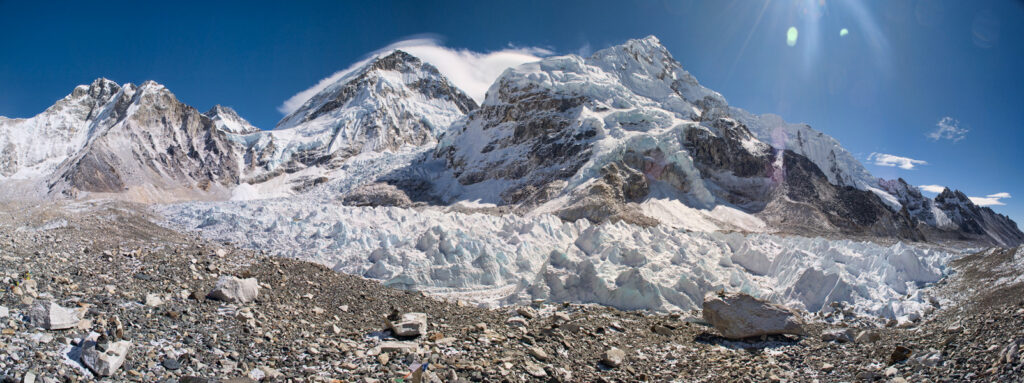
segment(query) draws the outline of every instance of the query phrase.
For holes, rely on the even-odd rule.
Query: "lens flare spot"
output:
[[[787,37],[786,42],[788,46],[792,47],[796,45],[798,36],[798,31],[796,27],[790,27],[787,31]]]
[[[842,28],[839,33],[840,36],[843,37],[849,34],[849,30],[846,28]]]

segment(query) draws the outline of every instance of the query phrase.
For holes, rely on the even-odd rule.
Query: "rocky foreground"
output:
[[[149,382],[354,381],[815,381],[1021,381],[1024,368],[1024,251],[988,250],[953,262],[954,273],[933,288],[936,311],[914,322],[899,323],[854,316],[842,307],[824,318],[800,315],[780,321],[783,334],[727,339],[751,333],[721,326],[720,318],[703,313],[657,314],[555,302],[536,302],[533,306],[492,310],[441,301],[416,292],[386,288],[374,281],[336,273],[321,265],[260,254],[163,228],[142,206],[100,202],[40,206],[0,204],[0,382],[70,382],[100,380]],[[719,300],[741,299],[719,294]]]

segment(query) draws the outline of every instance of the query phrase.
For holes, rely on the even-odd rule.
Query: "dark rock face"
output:
[[[979,236],[990,239],[997,245],[1007,247],[1017,246],[1024,243],[1024,234],[1020,230],[1015,222],[1005,215],[996,213],[990,208],[977,206],[964,194],[958,190],[954,192],[947,188],[935,198],[935,205],[944,212],[958,227],[960,232],[972,236]]]
[[[576,120],[572,117],[584,103],[584,99],[577,97],[565,97],[545,92],[537,88],[518,89],[507,83],[499,90],[500,104],[483,106],[470,115],[470,120],[484,124],[483,130],[489,130],[505,124],[512,126],[512,134],[486,144],[481,153],[490,153],[496,150],[515,151],[522,155],[509,161],[501,160],[488,164],[485,170],[466,172],[464,160],[455,156],[454,147],[439,148],[435,155],[444,159],[461,184],[469,185],[493,179],[522,180],[522,188],[537,189],[554,180],[567,178],[576,173],[589,157],[595,131],[578,131],[570,126]],[[528,193],[516,191],[501,196],[508,203],[520,203]]]
[[[717,135],[708,129],[690,129],[686,131],[686,146],[701,172],[728,171],[738,177],[746,178],[767,176],[771,168],[770,148],[765,145],[758,153],[751,153],[742,146],[742,140],[754,140],[753,136],[746,127],[732,119],[720,118],[711,122],[710,126],[717,131]]]
[[[124,92],[106,112],[106,116],[96,123],[101,129],[81,151],[62,165],[50,182],[51,192],[73,195],[80,191],[117,193],[133,186],[152,185],[159,189],[194,188],[205,190],[212,184],[235,185],[239,182],[238,164],[234,146],[227,139],[224,133],[216,129],[211,120],[193,108],[181,103],[166,89],[154,83],[147,83],[137,88],[129,84]]]

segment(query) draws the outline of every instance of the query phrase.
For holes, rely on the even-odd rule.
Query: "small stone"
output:
[[[250,278],[242,279],[232,276],[223,276],[218,279],[214,289],[207,295],[208,298],[222,301],[230,303],[247,303],[255,300],[258,296],[260,287],[256,278]]]
[[[262,371],[266,379],[277,380],[282,378],[283,374],[276,369],[264,366],[262,366],[257,369]]]
[[[427,314],[417,312],[405,313],[398,316],[396,312],[386,318],[385,323],[387,327],[395,336],[404,337],[416,337],[426,333],[427,329]]]
[[[399,341],[385,341],[380,344],[379,348],[380,352],[407,353],[414,353],[418,350],[418,346],[415,342]]]
[[[889,361],[889,365],[897,363],[902,362],[908,359],[912,353],[912,350],[906,347],[902,346],[896,346],[890,356]]]
[[[855,330],[850,328],[840,329],[828,331],[824,332],[821,336],[821,341],[843,343],[853,342],[856,336]]]
[[[0,306],[0,318],[5,318],[9,317],[9,310],[8,308],[4,306]]]
[[[39,301],[34,304],[29,312],[29,316],[33,325],[47,330],[59,330],[73,328],[79,323],[79,319],[75,311],[60,306],[55,303],[47,301]]]
[[[834,365],[830,363],[823,363],[821,369],[822,371],[826,372],[830,372],[834,369]]]
[[[177,370],[181,368],[181,364],[180,363],[177,359],[173,358],[167,358],[162,361],[161,365],[168,370]]]
[[[516,309],[517,314],[518,314],[524,318],[529,319],[534,319],[536,316],[536,311],[533,309],[529,307],[520,307]]]
[[[654,333],[665,336],[670,336],[673,334],[673,330],[663,325],[659,324],[654,324],[651,329]]]
[[[883,371],[883,375],[886,377],[890,377],[890,378],[895,376],[898,374],[898,370],[894,367],[890,366]]]
[[[37,377],[35,373],[31,371],[24,373],[24,375],[22,381],[22,383],[35,383]]]
[[[527,320],[522,317],[510,317],[506,322],[507,325],[515,327],[526,327],[529,325],[528,324]]]
[[[554,318],[556,322],[560,321],[563,322],[567,322],[571,320],[571,318],[567,313],[561,312],[557,312],[554,314]]]
[[[881,339],[881,334],[879,331],[871,329],[861,331],[855,338],[856,343],[870,343],[875,342]]]
[[[537,378],[541,378],[547,376],[546,371],[539,365],[530,361],[526,361],[523,366],[525,371],[530,375]]]
[[[540,347],[532,346],[527,349],[528,354],[529,354],[540,361],[545,361],[549,359],[548,354],[542,349]]]
[[[159,306],[163,303],[163,299],[157,294],[147,294],[144,301],[145,305],[151,307],[155,307]]]
[[[123,341],[108,343],[104,349],[100,350],[96,337],[83,342],[81,358],[82,363],[94,373],[100,376],[110,376],[124,363],[131,345],[129,341]]]
[[[615,368],[621,365],[625,359],[625,352],[615,347],[612,347],[605,351],[604,355],[601,361],[603,364],[609,367]]]
[[[390,360],[390,353],[386,352],[383,352],[377,356],[378,362],[382,365],[387,365]]]

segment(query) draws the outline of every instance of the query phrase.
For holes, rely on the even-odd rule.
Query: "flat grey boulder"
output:
[[[762,301],[746,294],[740,293],[726,293],[724,294],[710,294],[706,296],[703,305],[703,318],[721,333],[725,338],[738,339],[767,335],[785,334],[806,335],[802,320],[795,312],[783,306]]]
[[[416,353],[418,350],[418,344],[414,342],[400,341],[386,341],[381,343],[378,347],[380,352],[399,353]]]
[[[74,327],[80,322],[76,312],[71,309],[65,308],[55,303],[48,301],[36,301],[29,311],[29,318],[34,326],[48,330],[56,330],[69,329]]]
[[[232,276],[221,276],[218,280],[214,288],[207,296],[207,298],[231,303],[247,303],[255,300],[258,296],[260,287],[256,278],[250,278],[242,279]]]
[[[122,340],[123,341],[112,342],[101,345],[97,343],[95,333],[94,335],[83,342],[81,358],[82,364],[98,376],[111,376],[124,364],[131,346],[131,342]]]
[[[427,316],[425,313],[413,312],[402,314],[396,318],[394,317],[388,317],[385,321],[388,328],[394,335],[402,337],[413,337],[425,334],[427,330]]]

